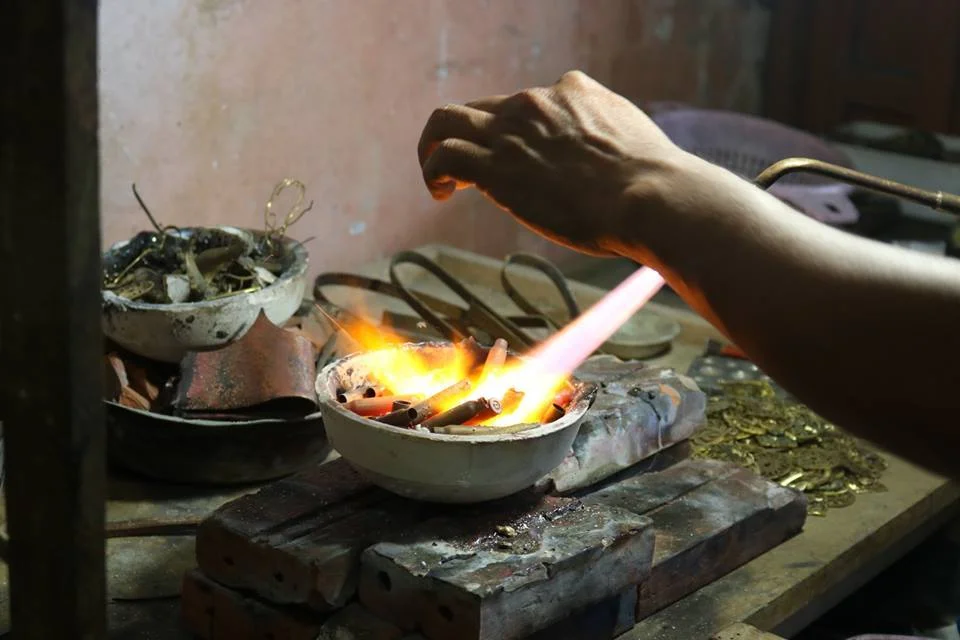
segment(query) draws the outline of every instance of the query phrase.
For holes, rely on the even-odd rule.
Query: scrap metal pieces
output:
[[[502,409],[501,403],[497,399],[480,398],[469,400],[426,420],[421,425],[426,428],[433,430],[437,428],[455,425],[468,425],[475,422],[480,422],[492,418],[501,413]]]
[[[671,370],[648,367],[639,362],[624,362],[613,356],[604,355],[590,358],[574,374],[580,380],[597,383],[600,387],[595,402],[584,417],[571,451],[563,462],[540,483],[551,484],[558,493],[569,493],[596,483],[686,439],[703,425],[706,398],[689,379]]]
[[[272,415],[304,416],[317,410],[317,406],[314,384],[316,374],[314,345],[307,338],[276,326],[261,312],[254,324],[240,339],[220,349],[203,352],[190,352],[181,363],[181,377],[172,406],[192,418],[212,414],[224,419],[234,413],[246,417],[269,405]]]
[[[312,203],[303,207],[305,188],[301,182],[287,178],[278,184],[265,206],[265,230],[258,236],[251,232],[225,227],[183,229],[158,223],[132,184],[133,194],[155,231],[140,232],[128,241],[114,246],[105,255],[101,271],[101,286],[122,298],[157,304],[193,302],[258,291],[275,282],[291,264],[292,256],[279,241],[299,218],[312,208]],[[284,189],[294,185],[299,191],[299,199],[279,224],[272,202]]]
[[[466,394],[472,387],[470,380],[462,380],[453,384],[430,397],[410,406],[402,406],[389,413],[377,419],[379,421],[392,426],[408,427],[420,424],[440,413],[442,406],[450,400]]]
[[[169,368],[160,363],[155,363],[118,351],[111,351],[104,356],[104,399],[126,407],[146,411],[155,411],[161,409],[170,400],[166,384],[172,374]]]
[[[723,394],[711,396],[707,405],[707,425],[692,437],[695,458],[710,458],[732,462],[770,479],[804,492],[808,498],[808,510],[811,515],[825,515],[830,508],[841,508],[853,504],[858,493],[886,490],[880,480],[887,462],[878,454],[864,447],[860,442],[818,416],[805,406],[784,398],[768,383],[758,380],[723,383]]]

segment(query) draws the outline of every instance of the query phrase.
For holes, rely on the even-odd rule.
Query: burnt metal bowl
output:
[[[241,337],[255,322],[262,310],[274,325],[281,325],[294,315],[301,304],[307,281],[308,255],[301,243],[285,236],[281,241],[289,258],[289,263],[275,282],[257,291],[240,293],[216,299],[194,302],[159,304],[127,300],[106,289],[102,293],[102,326],[105,336],[131,352],[150,359],[170,363],[179,362],[187,352],[217,348]],[[125,258],[124,250],[131,241],[122,241],[111,246],[104,254],[103,261],[108,268]],[[212,228],[241,237],[261,238],[264,232],[225,226]],[[198,230],[186,227],[177,233],[187,238]]]
[[[478,503],[511,495],[533,485],[562,462],[577,435],[581,421],[596,396],[596,386],[574,381],[576,391],[564,416],[555,421],[519,432],[487,435],[446,435],[390,426],[351,412],[335,400],[338,389],[359,387],[370,379],[369,354],[360,353],[339,360],[323,368],[317,379],[317,391],[327,434],[333,448],[361,474],[384,489],[407,498],[437,503]],[[434,342],[402,345],[396,348],[416,350],[440,364],[452,357],[455,348],[449,343]]]
[[[105,401],[109,459],[113,464],[152,479],[170,482],[206,485],[227,485],[253,483],[276,479],[296,472],[327,457],[331,451],[324,429],[322,417],[317,413],[298,419],[266,419],[238,421],[191,420],[129,408],[110,401]]]

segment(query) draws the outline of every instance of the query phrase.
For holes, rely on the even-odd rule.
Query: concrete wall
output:
[[[544,245],[474,193],[464,193],[442,205],[432,202],[422,184],[414,150],[425,118],[439,104],[551,82],[568,69],[579,68],[636,100],[673,99],[750,111],[760,106],[759,66],[766,44],[767,13],[757,0],[193,0],[101,0],[100,36],[103,233],[108,244],[147,227],[130,191],[132,181],[162,224],[188,225],[221,223],[262,228],[263,206],[277,181],[290,176],[304,181],[316,206],[290,231],[293,238],[308,239],[313,269],[345,269],[402,248],[439,241],[497,256],[516,249],[541,250]]]

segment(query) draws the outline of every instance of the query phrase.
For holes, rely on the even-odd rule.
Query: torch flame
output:
[[[512,388],[524,394],[517,406],[482,423],[493,426],[538,422],[578,366],[604,343],[664,285],[664,279],[654,270],[644,267],[633,274],[570,324],[528,353],[524,359],[484,373],[478,382],[466,394],[448,399],[439,409],[444,411],[469,400],[484,398],[502,399]],[[366,353],[373,375],[393,394],[429,397],[467,378],[475,364],[472,354],[463,345],[455,345],[451,359],[439,367],[434,359],[415,350],[395,349],[406,340],[384,328],[371,329],[369,325],[355,324],[345,328]]]

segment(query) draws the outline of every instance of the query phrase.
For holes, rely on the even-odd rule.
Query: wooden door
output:
[[[782,0],[775,5],[768,65],[768,115],[816,132],[826,132],[840,123],[855,120],[871,120],[937,132],[960,132],[960,114],[958,58],[960,51],[960,0]]]

